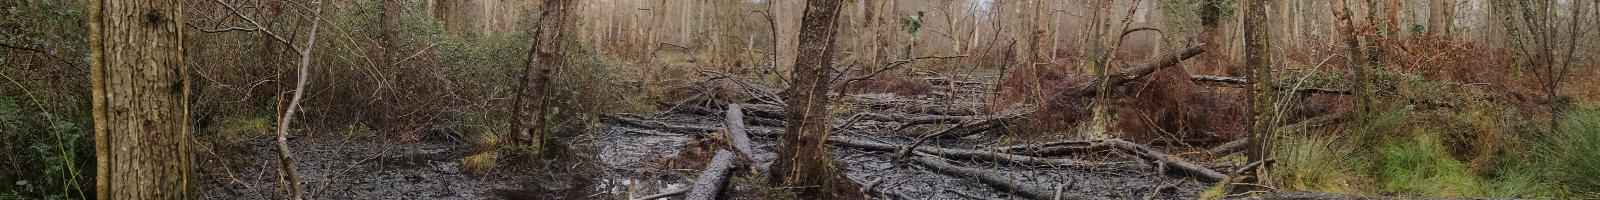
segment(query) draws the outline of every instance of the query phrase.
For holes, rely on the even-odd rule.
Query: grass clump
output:
[[[1552,185],[1569,192],[1563,196],[1581,199],[1591,199],[1600,198],[1600,110],[1585,110],[1571,112],[1568,118],[1564,120],[1560,131],[1545,137],[1536,152],[1536,156],[1548,170],[1548,179]]]
[[[1377,172],[1385,191],[1402,194],[1410,194],[1424,196],[1468,197],[1479,195],[1479,179],[1469,171],[1466,166],[1452,157],[1434,133],[1418,130],[1410,140],[1398,139],[1383,145],[1378,149],[1381,163]]]

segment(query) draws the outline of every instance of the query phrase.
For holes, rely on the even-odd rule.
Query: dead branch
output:
[[[689,191],[691,189],[685,188],[680,189],[669,191],[665,191],[661,193],[634,198],[633,200],[652,200],[669,197],[674,196],[681,195]]]
[[[717,127],[687,124],[680,124],[650,119],[636,115],[623,113],[625,114],[607,115],[600,117],[605,121],[621,125],[630,126],[646,129],[657,130],[706,136],[706,133],[723,131],[723,127]],[[746,131],[749,135],[766,136],[776,135],[780,130],[764,128],[746,127]]]
[[[1018,152],[1055,154],[1094,151],[1100,149],[1116,149],[1131,154],[1140,159],[1160,165],[1162,172],[1174,175],[1193,177],[1204,182],[1211,183],[1226,180],[1227,176],[1221,173],[1202,166],[1177,159],[1169,155],[1153,149],[1147,146],[1118,139],[1108,139],[1104,140],[1076,140],[1062,141],[1038,144],[990,148],[999,152]]]
[[[838,99],[841,105],[852,105],[877,110],[897,110],[909,113],[941,115],[966,116],[977,115],[977,110],[982,106],[976,103],[946,102],[939,102],[924,100],[903,98],[890,94],[856,94],[854,95],[842,95]]]
[[[298,176],[295,159],[293,157],[287,142],[287,137],[290,125],[304,95],[305,86],[307,85],[310,61],[312,50],[315,43],[320,21],[314,20],[306,43],[306,47],[300,51],[300,61],[298,69],[298,78],[293,96],[280,121],[278,127],[278,133],[276,138],[281,168],[284,172],[286,180],[290,183],[290,189],[294,200],[303,199],[303,193]],[[315,18],[320,20],[321,8],[320,2],[312,2],[317,5]],[[242,14],[237,13],[236,8],[234,12],[242,17]],[[232,9],[231,4],[228,8]]]
[[[975,178],[984,183],[998,188],[1002,190],[1018,194],[1029,199],[1049,199],[1053,197],[1053,193],[1047,189],[1034,187],[1030,185],[1025,185],[1016,181],[1016,179],[1008,175],[996,172],[991,172],[980,169],[957,166],[946,162],[938,158],[931,156],[919,156],[913,160],[920,164],[948,174],[957,176]],[[1068,194],[1060,194],[1069,199],[1091,199],[1093,198]]]
[[[910,150],[915,148],[930,138],[938,137],[942,138],[949,137],[963,137],[994,129],[1005,126],[1027,114],[1036,111],[1036,107],[1029,106],[1018,109],[1009,110],[1001,113],[997,116],[976,121],[966,121],[955,126],[950,127],[937,132],[927,134],[921,137],[915,142],[902,149],[895,154],[896,158],[903,158],[903,156],[908,154]]]
[[[751,156],[754,152],[749,138],[746,132],[746,128],[744,122],[744,117],[739,104],[729,104],[726,114],[725,127],[727,131],[730,142],[739,152],[745,160],[750,160],[754,158]]]
[[[1166,166],[1163,172],[1165,173],[1196,178],[1198,180],[1208,183],[1213,183],[1226,180],[1228,177],[1223,174],[1205,167],[1177,159],[1166,154],[1143,145],[1138,144],[1118,139],[1099,140],[1099,142],[1107,143],[1147,161],[1160,163]]]
[[[926,56],[907,59],[890,62],[888,65],[879,69],[866,74],[849,78],[842,82],[843,88],[848,88],[849,84],[858,81],[871,79],[882,73],[890,70],[897,69],[910,63],[918,60],[929,59],[947,59],[967,57],[967,55],[956,55],[954,56]]]
[[[1091,162],[1072,159],[1056,158],[1048,158],[1018,155],[990,151],[958,149],[924,146],[916,147],[916,151],[951,158],[1014,163],[1026,165],[1076,168],[1085,169],[1112,167],[1137,167],[1138,165],[1132,163],[1116,162]],[[828,142],[838,145],[881,151],[893,151],[900,150],[899,146],[843,136],[834,136],[829,138]]]
[[[719,149],[696,180],[694,184],[686,195],[685,200],[715,200],[720,194],[722,189],[728,181],[733,163],[733,153],[726,150]]]
[[[1224,87],[1243,88],[1249,85],[1248,81],[1240,77],[1230,77],[1210,75],[1192,75],[1190,79],[1197,84],[1216,87]],[[1315,93],[1326,94],[1348,95],[1352,95],[1353,93],[1347,90],[1323,88],[1307,88],[1293,89],[1293,87],[1289,87],[1278,85],[1272,89],[1280,91],[1289,90],[1293,90],[1298,93],[1311,94]]]
[[[1129,64],[1129,68],[1119,73],[1110,75],[1105,78],[1097,78],[1086,85],[1093,86],[1103,84],[1108,84],[1112,86],[1118,86],[1147,75],[1157,70],[1175,66],[1180,62],[1204,52],[1202,48],[1205,44],[1192,44],[1176,52],[1169,53],[1147,63],[1139,63]],[[1083,89],[1083,94],[1087,96],[1099,95],[1098,87],[1088,87]]]
[[[1072,140],[1035,144],[1027,144],[1002,147],[988,148],[993,151],[1024,155],[1041,156],[1045,156],[1049,157],[1053,156],[1074,155],[1095,152],[1102,152],[1107,150],[1111,150],[1111,146],[1106,145],[1103,143],[1098,143],[1080,140]]]

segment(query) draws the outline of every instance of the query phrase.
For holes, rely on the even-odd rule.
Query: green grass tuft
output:
[[[1540,161],[1548,168],[1550,180],[1556,187],[1561,187],[1570,192],[1568,196],[1572,198],[1585,199],[1591,199],[1600,198],[1600,110],[1570,111],[1568,118],[1563,121],[1561,131],[1546,137],[1536,154]]]
[[[1392,141],[1383,145],[1378,149],[1381,163],[1377,172],[1386,191],[1403,194],[1425,196],[1464,197],[1478,196],[1480,182],[1476,176],[1470,172],[1466,166],[1452,157],[1440,141],[1435,133],[1418,130],[1411,141]]]

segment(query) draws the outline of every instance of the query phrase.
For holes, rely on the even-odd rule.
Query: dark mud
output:
[[[417,141],[401,143],[387,143],[370,139],[302,138],[291,139],[290,145],[295,149],[300,177],[308,199],[499,199],[503,190],[515,190],[523,188],[519,176],[510,175],[480,179],[471,177],[461,171],[462,148],[452,143]],[[209,165],[202,172],[200,193],[204,199],[286,199],[287,192],[280,190],[278,168],[275,146],[272,140],[263,138],[244,142],[243,164],[233,166]]]

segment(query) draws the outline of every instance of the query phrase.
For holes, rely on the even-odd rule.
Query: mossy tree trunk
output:
[[[194,186],[191,159],[189,154],[188,103],[187,67],[183,59],[183,2],[175,0],[91,0],[89,9],[92,97],[97,166],[96,190],[98,199],[191,199]]]
[[[1245,45],[1247,66],[1249,71],[1246,78],[1252,83],[1247,93],[1250,97],[1246,102],[1251,117],[1246,118],[1250,125],[1251,143],[1248,147],[1247,158],[1248,162],[1252,163],[1270,158],[1273,133],[1274,116],[1273,85],[1275,81],[1271,73],[1273,62],[1271,54],[1273,45],[1269,43],[1271,30],[1266,7],[1270,0],[1248,0],[1243,27],[1246,35]],[[1255,176],[1255,182],[1262,185],[1270,183],[1268,167],[1258,167]]]
[[[545,0],[543,4],[543,10],[534,35],[534,45],[526,62],[524,71],[514,105],[514,115],[512,121],[512,130],[520,144],[533,149],[536,153],[535,157],[550,156],[545,152],[552,147],[547,143],[546,125],[543,119],[548,93],[551,88],[552,78],[556,69],[564,65],[562,57],[564,35],[563,31],[569,21],[570,13],[572,6],[572,0]]]
[[[827,195],[834,177],[829,157],[824,144],[829,135],[831,117],[828,107],[827,95],[831,80],[830,75],[834,50],[838,12],[842,7],[841,0],[809,0],[802,19],[797,58],[792,67],[791,85],[784,93],[784,98],[788,105],[786,117],[786,133],[769,181],[771,185],[795,187],[799,188],[796,194],[803,199],[830,199]]]

